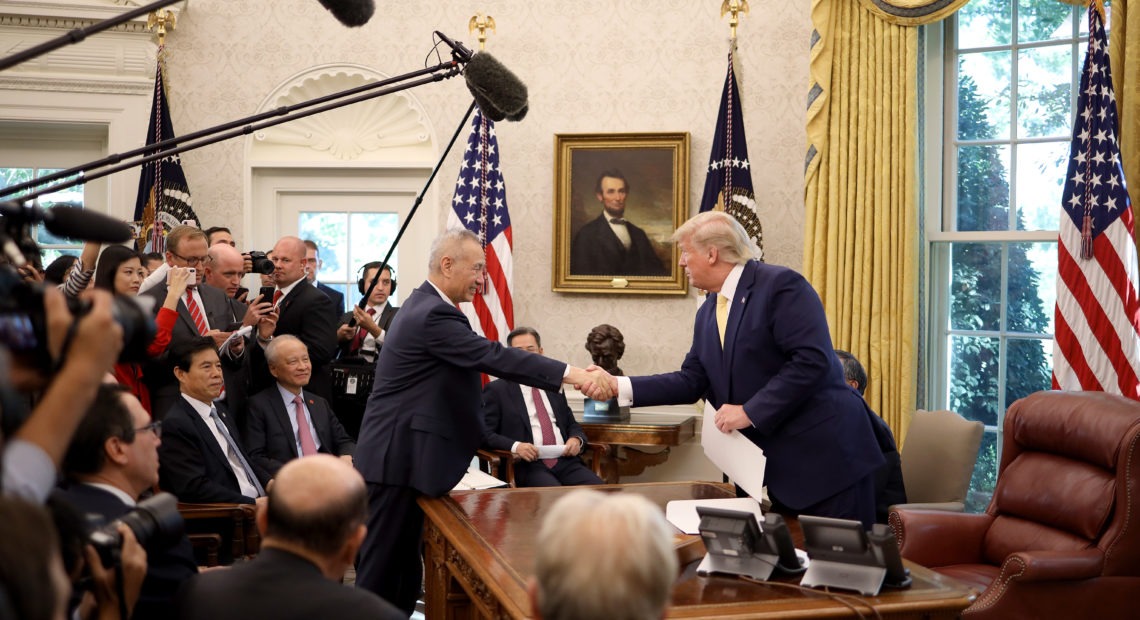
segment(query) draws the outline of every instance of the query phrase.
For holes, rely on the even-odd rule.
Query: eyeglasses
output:
[[[179,259],[185,262],[189,266],[196,266],[206,261],[208,257],[184,257],[172,251],[168,250],[172,256]]]
[[[153,432],[156,437],[160,439],[162,432],[162,420],[156,420],[144,426],[134,429],[138,432],[145,431],[149,431]]]

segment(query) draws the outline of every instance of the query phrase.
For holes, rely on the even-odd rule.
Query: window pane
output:
[[[1001,243],[954,243],[952,247],[951,285],[950,290],[950,330],[995,331],[1000,330],[1001,302],[1001,268],[1002,260]]]
[[[959,49],[1011,44],[1012,35],[1012,4],[1010,0],[975,0],[966,4],[958,13],[958,23],[957,36]]]
[[[1018,61],[1018,137],[1071,136],[1071,113],[1072,47],[1068,44],[1019,51]]]
[[[1012,338],[1007,341],[1008,357],[1006,374],[1005,401],[1007,407],[1017,400],[1038,391],[1051,389],[1052,340],[1032,339],[1016,339]]]
[[[1010,100],[1011,82],[1011,51],[961,54],[958,64],[958,136],[962,140],[1008,138],[1010,134],[1011,104]]]
[[[1067,169],[1070,144],[1066,141],[1017,145],[1018,161],[1016,173],[1017,185],[1017,230],[1058,230],[1064,182]]]
[[[0,168],[0,189],[23,183],[31,180],[34,175],[34,168]]]
[[[41,207],[48,208],[56,206],[83,207],[84,203],[83,184],[41,196],[36,201]],[[75,245],[74,241],[53,235],[42,226],[37,226],[37,241],[44,245]],[[45,176],[56,172],[62,169],[41,169],[36,172],[37,177]],[[74,175],[51,183],[52,185],[76,178]]]
[[[390,248],[400,225],[399,216],[394,213],[351,213],[350,242],[352,249],[352,266],[354,275],[366,262],[382,260]],[[390,260],[390,265],[398,271],[398,250]]]
[[[999,339],[990,337],[950,336],[951,357],[950,362],[949,409],[959,413],[968,419],[981,421],[987,425],[996,425],[998,418],[999,396],[998,389]]]
[[[997,432],[988,430],[983,435],[966,502],[966,512],[979,513],[984,512],[990,501],[996,485],[999,462],[997,446]]]
[[[1073,35],[1072,27],[1073,11],[1072,6],[1053,0],[1018,0],[1018,39],[1020,43],[1065,39],[1071,39]]]
[[[1011,243],[1008,250],[1006,314],[1006,331],[1047,335],[1053,333],[1054,317],[1056,299],[1057,245],[1051,242],[1036,243]]]
[[[955,219],[956,231],[978,231],[1009,230],[1009,206],[1010,202],[1008,176],[1010,161],[1010,146],[964,146],[958,148],[957,211]]]
[[[319,281],[329,280],[343,282],[347,281],[347,273],[345,255],[346,251],[347,213],[338,213],[303,212],[298,217],[298,236],[304,239],[312,239],[320,249],[320,259],[324,263],[317,275]]]

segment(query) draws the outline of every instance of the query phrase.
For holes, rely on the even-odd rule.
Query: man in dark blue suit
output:
[[[680,263],[694,286],[712,293],[697,312],[692,346],[679,371],[646,377],[616,378],[610,386],[619,390],[619,404],[640,406],[687,403],[704,398],[716,409],[715,424],[723,433],[739,430],[763,450],[766,458],[765,480],[775,511],[793,515],[804,514],[860,520],[868,529],[875,521],[874,474],[885,462],[876,442],[864,400],[845,384],[841,365],[834,352],[823,308],[817,294],[800,274],[786,268],[757,262],[755,247],[737,220],[722,212],[704,212],[692,218],[673,234],[681,250]]]
[[[249,461],[238,439],[237,426],[223,404],[215,400],[220,395],[223,385],[221,364],[210,338],[201,337],[171,351],[181,395],[164,418],[164,440],[160,448],[160,484],[163,489],[175,495],[183,502],[202,503],[220,502],[253,504],[257,498],[264,497],[264,486],[271,477],[256,464]]]
[[[303,241],[306,247],[305,266],[307,280],[314,286],[323,293],[333,302],[335,319],[339,319],[341,314],[344,310],[344,294],[338,290],[318,281],[317,276],[323,264],[319,254],[319,247],[314,241],[307,239]]]
[[[278,380],[275,385],[253,396],[249,401],[248,426],[245,442],[249,459],[272,476],[289,460],[302,456],[323,453],[339,456],[351,462],[355,445],[337,418],[326,400],[305,390],[310,378],[312,367],[305,345],[294,335],[282,335],[271,341],[265,351],[270,373]]]
[[[139,498],[157,483],[159,475],[159,455],[161,423],[153,422],[137,398],[117,385],[102,385],[94,402],[80,424],[64,458],[63,471],[68,482],[58,496],[87,515],[109,524],[132,510]],[[175,544],[165,549],[150,549],[147,559],[147,570],[140,596],[130,618],[139,620],[172,618],[175,614],[174,597],[180,585],[198,572],[189,540],[184,534]]]
[[[485,255],[478,237],[464,229],[447,231],[434,241],[430,252],[428,280],[412,292],[391,325],[378,358],[374,384],[364,415],[354,462],[368,485],[370,515],[357,569],[356,585],[374,592],[411,615],[422,580],[421,547],[424,514],[417,504],[418,496],[439,497],[451,490],[464,474],[483,437],[480,372],[547,390],[554,390],[562,383],[582,384],[593,380],[605,393],[609,387],[602,372],[591,373],[545,357],[502,346],[473,332],[465,315],[455,305],[472,300],[485,276]]]
[[[579,457],[587,442],[585,432],[574,418],[564,395],[559,391],[544,391],[501,378],[486,385],[483,392],[483,410],[486,433],[483,444],[486,448],[511,451],[522,459],[514,467],[517,486],[524,487],[559,486],[602,484],[602,480],[582,463]],[[519,326],[507,336],[507,346],[543,355],[539,333],[532,328]],[[540,459],[537,445],[563,446],[562,455],[556,458]]]

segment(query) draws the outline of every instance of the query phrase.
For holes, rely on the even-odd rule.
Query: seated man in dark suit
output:
[[[230,570],[204,573],[190,580],[180,593],[180,617],[186,620],[246,620],[250,618],[272,618],[278,620],[311,620],[319,618],[354,619],[401,619],[405,616],[378,596],[364,589],[347,587],[339,583],[348,567],[352,565],[365,536],[367,509],[366,491],[363,478],[348,464],[327,454],[288,462],[279,472],[264,509],[257,513],[257,524],[262,536],[261,551],[253,561],[237,565]]]
[[[276,338],[268,345],[265,352],[270,372],[277,381],[276,385],[253,396],[249,401],[248,430],[245,443],[251,461],[272,476],[289,460],[322,452],[342,457],[351,463],[355,444],[347,434],[325,399],[303,390],[310,380],[312,367],[305,345],[296,336],[284,335]]]
[[[887,523],[890,506],[907,502],[902,475],[900,456],[894,436],[888,424],[868,407],[873,431],[886,462],[876,473],[875,480],[876,508],[876,522]],[[835,350],[842,364],[846,382],[863,397],[868,381],[864,366],[850,353],[843,350]]]
[[[339,353],[337,357],[361,356],[373,363],[383,343],[387,331],[399,308],[389,303],[389,298],[396,288],[396,281],[390,267],[383,262],[373,261],[364,265],[362,275],[357,284],[361,295],[365,294],[379,270],[379,278],[368,299],[365,309],[354,306],[351,312],[344,313],[341,317],[337,331]],[[355,326],[350,326],[349,321],[355,318],[356,322]]]
[[[559,391],[547,391],[500,379],[486,385],[483,394],[483,410],[485,425],[483,448],[510,450],[522,459],[515,467],[516,484],[523,487],[602,484],[602,480],[585,466],[579,456],[586,444],[586,435],[574,418],[564,395]],[[543,355],[539,333],[531,327],[518,327],[508,334],[507,346]],[[559,458],[540,459],[536,444],[564,446]]]
[[[196,503],[224,502],[233,503],[255,503],[255,499],[264,496],[263,484],[267,484],[271,476],[249,461],[237,439],[238,432],[232,417],[222,402],[215,402],[223,388],[221,364],[211,339],[203,336],[171,351],[175,375],[180,385],[181,397],[164,417],[164,439],[160,448],[160,484],[163,489],[176,495],[180,501]]]
[[[161,422],[151,422],[150,417],[137,398],[118,385],[101,385],[92,405],[78,427],[64,459],[63,470],[68,482],[58,496],[82,512],[104,523],[112,522],[132,510],[139,498],[158,482]],[[171,618],[175,613],[173,600],[179,586],[198,571],[189,541],[184,534],[175,545],[160,551],[152,549],[147,558],[147,572],[138,601],[131,616],[134,620]]]

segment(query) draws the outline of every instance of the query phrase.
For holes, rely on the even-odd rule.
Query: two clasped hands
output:
[[[588,397],[595,400],[609,400],[618,394],[618,380],[607,372],[596,365],[591,365],[585,369],[572,368],[566,379],[565,383],[571,383],[584,394]],[[721,432],[726,433],[752,426],[752,422],[748,417],[742,405],[724,404],[717,410],[714,420],[716,426]],[[576,376],[575,371],[582,373],[586,377],[580,380],[571,378]]]

